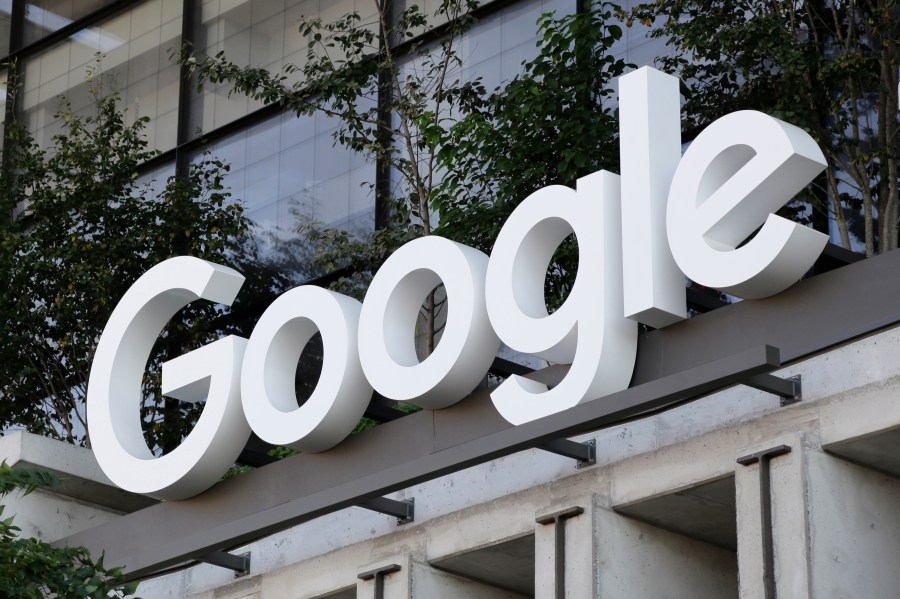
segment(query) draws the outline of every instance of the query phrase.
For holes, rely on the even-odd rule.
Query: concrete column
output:
[[[583,598],[594,596],[594,560],[593,519],[595,498],[591,496],[584,496],[541,509],[535,515],[535,599],[560,599],[558,591],[564,587],[564,597]]]
[[[776,438],[739,450],[736,459],[771,450],[782,446],[790,448],[790,452],[768,459],[769,496],[760,485],[760,464],[759,460],[748,465],[736,465],[736,494],[740,591],[740,599],[782,599],[811,597],[810,571],[808,567],[810,538],[807,505],[806,437],[802,434],[792,434]],[[764,548],[770,533],[773,552],[774,597],[767,597]],[[770,502],[771,525],[763,527],[763,502]]]

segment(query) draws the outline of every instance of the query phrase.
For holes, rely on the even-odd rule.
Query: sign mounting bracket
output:
[[[239,554],[234,554],[223,551],[213,551],[202,556],[196,559],[202,562],[228,569],[233,570],[236,578],[249,574],[251,559],[251,552],[247,552]]]
[[[779,396],[781,399],[781,406],[785,406],[802,401],[802,386],[801,375],[795,375],[787,378],[783,378],[767,373],[760,373],[752,376],[742,381],[744,385]]]
[[[384,497],[375,497],[356,505],[358,507],[396,517],[398,525],[406,524],[414,521],[415,517],[415,498],[411,498],[403,500],[396,500]]]
[[[564,438],[549,441],[539,445],[539,449],[574,459],[578,469],[596,464],[596,440],[592,439],[584,442],[579,442]]]

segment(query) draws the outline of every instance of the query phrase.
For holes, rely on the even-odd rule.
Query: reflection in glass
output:
[[[101,8],[106,5],[113,4],[115,0],[28,0],[25,5],[25,24],[23,35],[25,45],[35,42],[49,34],[61,29]]]
[[[296,117],[285,113],[218,142],[209,148],[211,155],[232,166],[225,178],[225,185],[235,200],[243,203],[245,216],[252,222],[253,238],[263,259],[281,264],[298,282],[324,273],[311,271],[303,257],[314,249],[303,243],[297,228],[304,226],[340,229],[359,237],[369,236],[374,229],[374,198],[368,185],[375,180],[375,167],[360,156],[334,144],[331,134],[336,123],[325,117]]]
[[[208,0],[202,4],[200,37],[195,46],[211,57],[222,51],[227,58],[239,66],[263,67],[273,72],[279,72],[285,64],[303,65],[306,58],[308,40],[300,35],[298,24],[301,16],[321,18],[325,22],[333,21],[349,12],[358,11],[365,20],[374,21],[375,3],[370,0],[280,0],[257,2],[246,0]],[[192,118],[192,129],[207,132],[224,125],[263,106],[239,94],[229,94],[229,85],[205,85],[201,100],[194,103]]]
[[[57,113],[66,109],[78,114],[90,111],[92,104],[92,93],[103,95],[119,92],[126,110],[128,123],[144,117],[151,119],[146,129],[150,146],[164,151],[175,146],[177,139],[177,123],[179,68],[168,56],[180,45],[181,21],[180,3],[175,8],[169,0],[150,0],[75,35],[24,62],[23,109],[29,129],[40,144],[45,145],[60,129]]]
[[[9,51],[10,35],[10,20],[12,9],[12,0],[0,0],[0,57],[4,57],[8,55]]]

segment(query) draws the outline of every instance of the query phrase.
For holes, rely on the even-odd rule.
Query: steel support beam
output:
[[[496,413],[485,389],[455,407],[443,410],[422,411],[352,437],[328,452],[296,455],[225,481],[192,500],[165,502],[66,538],[57,544],[85,545],[99,555],[105,548],[107,559],[115,555],[116,565],[124,565],[127,578],[138,579],[222,548],[237,546],[295,525],[452,472],[565,437],[578,435],[671,407],[726,386],[734,385],[752,375],[780,368],[777,349],[763,346],[616,393],[521,426],[512,426]]]
[[[800,375],[795,375],[788,378],[782,378],[766,373],[762,373],[748,378],[743,384],[750,387],[779,396],[781,399],[781,405],[784,406],[798,402],[802,400],[802,380]]]
[[[576,460],[576,468],[581,468],[596,464],[596,442],[594,439],[584,442],[578,442],[563,438],[550,441],[539,446],[540,449]]]
[[[213,551],[198,558],[199,561],[227,569],[233,570],[236,578],[247,575],[250,571],[251,555],[250,551],[240,554],[233,554],[223,551]]]
[[[415,507],[415,499],[411,498],[404,500],[396,500],[384,497],[374,497],[356,505],[358,507],[396,517],[398,525],[406,524],[414,521]]]

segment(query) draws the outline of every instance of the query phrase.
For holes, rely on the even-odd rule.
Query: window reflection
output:
[[[321,18],[324,22],[333,21],[349,12],[357,11],[364,19],[373,20],[375,2],[369,0],[272,0],[265,2],[255,2],[248,0],[207,0],[202,4],[201,19],[201,38],[197,40],[196,47],[211,56],[223,51],[227,58],[239,66],[263,67],[277,73],[286,64],[302,65],[306,60],[307,40],[300,35],[298,24],[301,16]],[[192,118],[193,129],[209,132],[253,111],[263,105],[238,94],[229,94],[229,85],[206,86],[202,95],[194,104]]]
[[[0,0],[0,57],[7,56],[9,52],[10,34],[10,20],[12,9],[12,0]]]
[[[360,237],[368,236],[374,229],[374,198],[367,184],[374,182],[375,168],[360,156],[334,144],[331,134],[336,123],[327,117],[296,117],[285,113],[257,125],[246,131],[231,136],[210,147],[209,153],[231,165],[231,169],[225,178],[225,184],[235,200],[242,202],[245,214],[252,223],[253,238],[265,260],[282,263],[300,281],[322,273],[311,271],[303,258],[302,252],[312,250],[302,242],[297,228],[304,226],[341,229]]]
[[[24,43],[27,45],[37,41],[49,34],[59,30],[107,5],[114,4],[115,0],[28,0],[25,4],[25,25],[23,33]]]
[[[92,108],[91,90],[103,95],[116,91],[121,94],[129,124],[140,118],[150,118],[146,131],[150,146],[163,151],[174,147],[177,141],[177,123],[179,67],[169,59],[169,53],[180,45],[181,21],[180,5],[167,0],[149,0],[94,27],[76,33],[67,40],[24,62],[23,109],[29,129],[40,144],[46,146],[61,127],[56,115],[61,109],[83,114]]]

